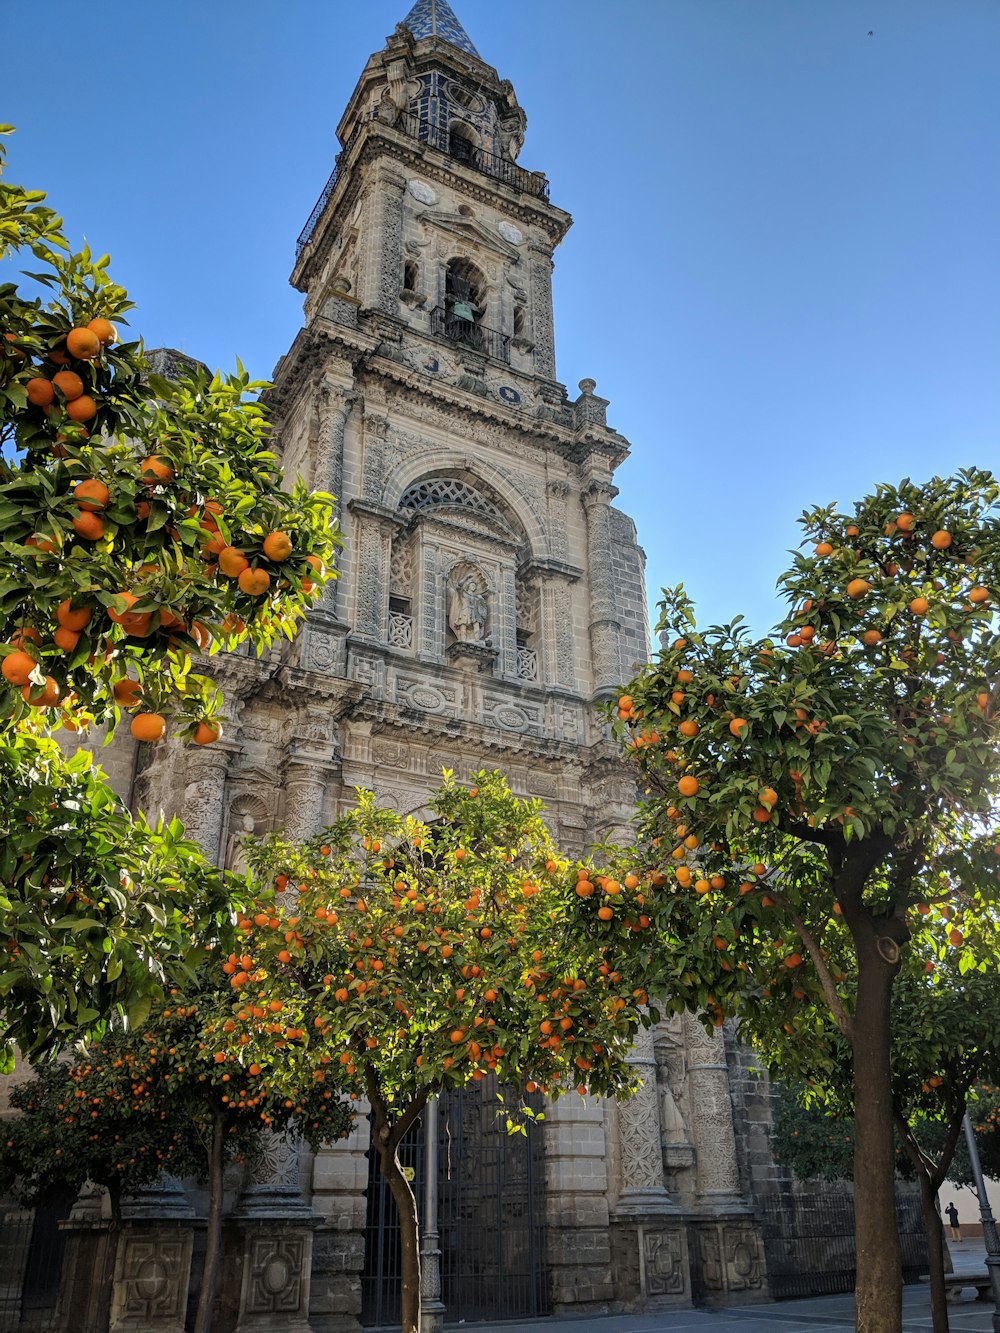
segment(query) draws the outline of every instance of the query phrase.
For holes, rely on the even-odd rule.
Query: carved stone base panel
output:
[[[246,1226],[244,1233],[242,1274],[239,1319],[234,1333],[272,1333],[279,1328],[282,1333],[315,1333],[308,1318],[313,1239],[313,1227],[276,1224],[268,1227]]]
[[[616,1287],[615,1304],[628,1311],[655,1310],[689,1306],[691,1302],[691,1286],[687,1226],[681,1221],[672,1224],[662,1217],[654,1216],[620,1219],[612,1222],[612,1243]]]
[[[750,1218],[740,1217],[706,1223],[694,1222],[689,1227],[692,1296],[695,1302],[703,1301],[709,1304],[749,1303],[769,1299],[763,1243],[758,1225]]]
[[[120,1237],[116,1257],[110,1326],[111,1333],[184,1333],[193,1243],[193,1231],[184,1225],[154,1227],[138,1224],[125,1227]]]

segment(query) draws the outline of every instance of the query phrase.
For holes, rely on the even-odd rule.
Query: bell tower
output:
[[[573,400],[556,377],[551,275],[554,251],[573,220],[550,199],[546,176],[519,163],[527,121],[511,84],[484,61],[446,0],[418,0],[381,49],[368,60],[337,128],[340,149],[334,169],[298,240],[292,283],[304,293],[305,326],[277,370],[273,397],[286,467],[339,497],[346,540],[340,578],[312,619],[297,652],[301,667],[335,672],[360,684],[384,734],[413,710],[467,736],[469,757],[482,740],[553,745],[603,782],[615,767],[591,704],[609,695],[648,651],[642,554],[631,521],[613,506],[613,474],[629,446],[606,422],[607,403],[587,378]],[[627,818],[628,794],[619,777],[620,802],[596,801],[597,824],[577,808],[571,842],[596,837]],[[554,774],[539,795],[561,796],[561,779]]]

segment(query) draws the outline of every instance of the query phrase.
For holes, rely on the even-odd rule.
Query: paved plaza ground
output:
[[[854,1330],[853,1295],[845,1294],[708,1311],[686,1310],[660,1314],[612,1315],[584,1319],[542,1320],[446,1325],[448,1329],[463,1327],[478,1333],[555,1333],[560,1327],[571,1333],[728,1333],[814,1333],[818,1330]],[[975,1301],[973,1288],[965,1291],[966,1300],[949,1305],[951,1333],[992,1333],[992,1301]],[[927,1284],[915,1284],[903,1289],[903,1333],[921,1333],[932,1328]],[[985,1255],[980,1241],[963,1241],[950,1247],[956,1273],[985,1271]]]

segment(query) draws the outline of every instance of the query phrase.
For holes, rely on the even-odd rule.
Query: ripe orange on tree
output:
[[[4,657],[0,666],[0,672],[8,683],[18,686],[27,686],[31,674],[38,665],[35,659],[22,650],[16,650]]]
[[[130,725],[131,733],[138,741],[151,742],[159,741],[166,733],[166,719],[160,714],[152,712],[135,714]]]
[[[87,328],[95,335],[102,346],[112,345],[117,339],[117,332],[113,324],[103,317],[98,317],[88,321]]]
[[[67,415],[74,421],[82,423],[95,418],[98,409],[96,401],[89,395],[83,394],[67,403],[66,410]]]
[[[270,586],[270,575],[264,570],[259,568],[255,569],[248,567],[239,574],[238,583],[241,590],[251,596],[261,596],[267,592]]]
[[[228,577],[236,578],[249,567],[249,562],[243,552],[232,545],[223,547],[218,553],[218,563],[220,571]]]
[[[58,372],[53,376],[52,383],[63,395],[66,400],[70,402],[80,397],[84,392],[84,383],[80,376],[72,371],[64,370]]]
[[[71,356],[79,360],[92,360],[99,356],[101,349],[101,341],[95,332],[85,327],[77,327],[70,330],[66,339],[66,349]]]
[[[104,534],[104,523],[99,514],[88,510],[84,510],[72,520],[73,529],[82,538],[89,541],[98,541]]]
[[[73,499],[82,509],[99,510],[106,508],[110,499],[110,490],[100,479],[90,478],[79,482],[73,490]]]
[[[262,549],[266,557],[276,563],[280,563],[288,559],[292,552],[293,546],[291,539],[286,532],[277,530],[268,534],[264,539]]]
[[[172,480],[174,476],[174,469],[169,460],[157,455],[150,455],[140,463],[140,475],[149,485],[164,484]]]
[[[87,626],[92,617],[92,608],[88,606],[73,608],[71,599],[65,599],[56,607],[56,619],[59,625],[72,630],[82,630]]]
[[[52,383],[47,379],[40,377],[35,377],[27,381],[25,389],[28,400],[32,404],[43,408],[48,406],[55,400],[55,393]]]
[[[29,682],[24,685],[22,691],[22,698],[33,707],[51,707],[58,703],[61,691],[57,681],[51,676],[47,675],[43,686],[38,686]]]

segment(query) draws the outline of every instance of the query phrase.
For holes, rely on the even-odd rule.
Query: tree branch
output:
[[[844,1007],[836,988],[831,974],[817,942],[792,904],[783,894],[776,893],[776,901],[780,903],[788,914],[813,962],[824,994],[839,1029],[848,1040],[853,1040],[854,1026],[853,1020]]]
[[[840,832],[825,828],[815,827],[803,822],[797,822],[787,826],[787,831],[801,841],[814,842],[829,848],[840,847],[843,843],[843,836]]]

